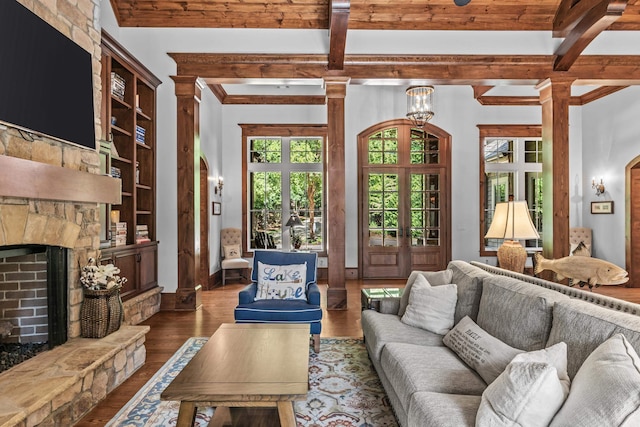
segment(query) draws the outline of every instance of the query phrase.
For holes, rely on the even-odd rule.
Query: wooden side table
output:
[[[402,296],[404,288],[366,288],[361,290],[361,309],[363,310],[368,309],[379,310],[380,303],[381,299],[394,297],[398,298]]]

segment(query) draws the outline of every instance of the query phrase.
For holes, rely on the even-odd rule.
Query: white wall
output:
[[[640,87],[633,86],[583,106],[583,156],[582,189],[584,193],[583,219],[584,226],[593,228],[593,255],[614,263],[625,268],[625,166],[640,154]],[[614,214],[598,214],[594,215],[590,213],[590,202],[612,200],[614,204]],[[603,177],[606,189],[604,196],[596,197],[595,192],[591,187],[592,176]]]
[[[220,230],[222,227],[222,215],[212,215],[212,202],[222,202],[222,196],[214,192],[220,176],[224,177],[222,170],[222,127],[221,116],[222,106],[210,90],[205,88],[202,92],[202,96],[200,110],[200,144],[201,152],[207,160],[209,168],[209,212],[208,216],[209,224],[209,258],[210,272],[214,272],[220,270],[220,254],[221,248],[219,242]],[[222,195],[224,194],[227,187],[223,187]]]

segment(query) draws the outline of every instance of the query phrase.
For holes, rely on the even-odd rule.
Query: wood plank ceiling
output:
[[[453,0],[351,0],[350,5],[349,29],[388,30],[482,30],[549,31],[553,30],[554,18],[562,0],[472,0],[468,5],[461,7],[455,6]],[[111,0],[120,27],[185,27],[208,28],[268,28],[291,29],[329,29],[330,0],[206,0]],[[640,0],[630,0],[623,16],[610,26],[610,30],[640,30]],[[601,2],[587,1],[592,4]],[[574,0],[567,3],[578,3]]]
[[[455,5],[453,0],[184,0],[110,0],[120,27],[230,28],[307,29],[329,29],[330,51],[324,61],[324,69],[330,72],[345,72],[361,59],[344,53],[347,30],[443,30],[498,31],[548,31],[551,36],[564,39],[554,54],[542,57],[522,55],[548,65],[552,74],[573,71],[584,79],[579,60],[582,52],[603,31],[640,31],[640,0],[471,0],[468,5],[460,7]],[[213,92],[224,103],[310,104],[323,102],[321,96],[273,96],[256,98],[250,95],[228,95],[222,85],[225,79],[240,82],[251,77],[240,75],[230,76],[203,75]],[[627,80],[640,83],[640,74],[636,57],[620,56],[620,71],[607,76],[593,76],[602,87],[588,94],[572,98],[572,104],[583,104],[625,87],[622,75],[627,72]],[[487,82],[468,80],[476,88],[476,99],[485,105],[530,105],[538,101],[525,97],[487,97]],[[303,56],[260,55],[260,59],[270,66],[284,60],[290,64]],[[475,61],[483,60],[464,55],[447,57],[454,67],[463,65],[471,59]],[[450,79],[444,73],[441,79],[432,79],[434,84],[460,84],[460,80]],[[371,84],[378,77],[374,75],[352,80],[352,84]],[[503,58],[486,55],[486,67],[494,67]],[[187,57],[195,63],[207,62],[212,59]],[[309,76],[294,73],[288,78],[304,78]],[[519,79],[528,80],[532,77],[525,73]],[[607,86],[607,80],[616,81],[615,85]],[[224,59],[217,64],[224,67]],[[381,74],[378,79],[389,78]],[[444,56],[435,59],[444,60]]]

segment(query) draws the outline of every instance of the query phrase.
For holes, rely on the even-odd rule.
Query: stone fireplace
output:
[[[0,125],[0,250],[29,247],[44,247],[46,252],[24,255],[17,272],[1,271],[13,288],[24,269],[32,269],[35,276],[44,274],[38,264],[47,259],[47,282],[54,281],[54,295],[50,296],[51,286],[47,283],[47,318],[51,313],[50,298],[55,300],[54,311],[61,311],[47,323],[47,338],[55,329],[56,341],[65,342],[0,374],[0,426],[72,425],[111,391],[123,382],[144,364],[146,355],[144,343],[149,326],[127,326],[143,321],[159,309],[161,287],[126,302],[124,326],[101,340],[81,338],[80,315],[83,293],[79,280],[81,268],[90,257],[98,257],[100,245],[100,203],[120,203],[120,181],[100,174],[100,154],[95,150],[87,149]],[[100,0],[17,0],[92,54],[96,137],[101,136],[101,102],[102,96],[100,30]],[[32,292],[31,286],[38,286],[24,279],[26,289],[5,290],[0,307],[15,305],[14,301],[7,303],[6,295],[35,294],[35,299],[20,299],[17,308],[8,316],[19,339],[27,341],[44,334],[40,324],[26,325],[40,321],[43,287]],[[65,263],[64,274],[51,273],[50,255]],[[3,269],[15,268],[5,255]],[[28,314],[21,321],[15,314]]]

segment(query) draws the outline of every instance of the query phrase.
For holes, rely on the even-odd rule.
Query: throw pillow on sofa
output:
[[[306,300],[306,263],[302,264],[282,265],[274,265],[264,264],[258,260],[257,285],[257,290],[254,300],[277,299],[287,299]]]
[[[469,317],[465,316],[451,331],[444,336],[443,343],[452,350],[468,365],[488,384],[492,383],[504,370],[515,356],[523,351],[512,347],[492,336],[481,328]]]
[[[503,372],[484,390],[476,418],[476,426],[508,426],[547,427],[564,402],[569,392],[570,381],[567,372],[567,347],[565,343],[559,343],[546,349],[516,355]]]
[[[412,286],[419,276],[426,278],[430,285],[435,286],[450,284],[452,280],[453,271],[446,269],[448,270],[437,271],[433,272],[429,271],[413,271],[410,275],[405,286],[400,300],[400,304],[398,312],[398,316],[402,317],[406,311]]]
[[[640,358],[623,334],[616,334],[596,348],[588,357],[575,375],[568,398],[549,426],[554,427],[577,426],[586,427],[617,426],[640,426]]]
[[[450,331],[454,323],[454,317],[457,299],[457,286],[454,284],[450,284],[432,287],[424,276],[420,275],[413,284],[410,294],[407,308],[401,320],[405,324],[423,329],[438,334],[443,335]]]

